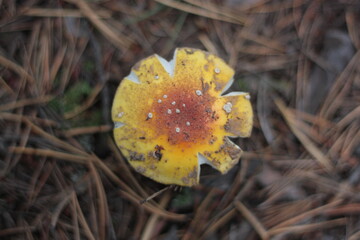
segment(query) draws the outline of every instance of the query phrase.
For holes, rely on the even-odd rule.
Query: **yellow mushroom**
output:
[[[200,50],[188,48],[177,48],[173,59],[169,62],[157,55],[153,55],[137,63],[132,69],[130,74],[124,78],[117,90],[112,107],[112,117],[115,124],[114,135],[115,140],[122,153],[136,171],[158,182],[165,184],[174,184],[184,186],[191,186],[199,184],[200,164],[208,164],[222,173],[227,173],[238,161],[242,152],[240,148],[228,139],[228,137],[246,137],[250,136],[253,123],[253,116],[249,93],[238,92],[222,95],[232,84],[234,72],[223,60],[214,55]]]

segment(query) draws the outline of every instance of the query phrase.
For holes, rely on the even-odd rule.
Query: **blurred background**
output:
[[[360,239],[360,63],[360,2],[356,0],[182,0],[51,0],[0,0],[0,239],[327,239]],[[141,59],[155,53],[170,60],[176,47],[183,46],[202,49],[218,55],[236,70],[235,80],[231,90],[250,92],[255,115],[253,132],[251,138],[234,140],[244,151],[240,163],[225,176],[204,168],[200,186],[167,191],[143,205],[138,202],[165,187],[134,172],[114,144],[110,111],[115,90],[124,76],[128,75],[132,66]]]

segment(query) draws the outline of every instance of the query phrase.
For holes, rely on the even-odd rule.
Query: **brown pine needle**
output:
[[[15,92],[13,90],[6,82],[2,77],[1,75],[0,78],[0,88],[1,88],[10,94],[10,95],[15,96]]]
[[[348,240],[356,240],[360,239],[360,230],[356,232],[349,237]]]
[[[300,0],[258,0],[254,1],[182,0],[133,1],[83,0],[43,1],[26,0],[19,1],[0,1],[0,142],[0,238],[35,239],[40,235],[45,239],[144,239],[280,239],[326,237],[332,234],[342,239],[359,240],[360,204],[358,200],[360,172],[358,149],[360,141],[360,64],[360,30],[358,26],[360,1],[346,1]],[[219,55],[235,70],[234,81],[228,92],[239,91],[249,92],[254,110],[254,128],[250,138],[233,139],[244,151],[238,166],[226,174],[215,173],[206,167],[202,168],[201,184],[175,195],[166,184],[156,193],[149,191],[155,185],[149,179],[139,177],[115,144],[109,117],[116,87],[138,61],[153,54],[157,54],[170,61],[175,48],[184,46],[199,48]],[[67,95],[78,82],[88,81],[91,85],[90,94],[84,97],[77,92],[70,93],[81,98],[76,106],[64,112],[58,112],[48,104],[52,97]],[[87,117],[96,115],[103,113],[96,124],[90,125]],[[212,86],[218,88],[216,82],[226,72],[221,70],[221,74],[213,74]],[[109,137],[102,144],[98,134],[104,133]],[[272,96],[281,96],[282,101],[272,101]],[[203,76],[207,76],[206,69],[200,69]]]
[[[336,124],[339,129],[341,129],[343,128],[352,122],[360,119],[360,106],[358,106],[346,115]]]
[[[53,98],[53,96],[40,96],[40,97],[29,99],[20,99],[16,101],[1,105],[0,106],[0,112],[2,111],[6,111],[31,105],[34,105],[46,103],[52,100]]]
[[[65,192],[61,194],[64,195],[62,201],[60,201],[58,205],[55,208],[51,216],[51,227],[54,228],[55,228],[58,220],[61,213],[65,207],[71,200],[71,199],[73,196],[74,192],[65,191]]]
[[[201,42],[205,47],[205,49],[209,52],[214,53],[212,54],[218,55],[218,53],[217,49],[213,43],[211,41],[209,37],[205,34],[200,34],[199,37],[198,37]]]
[[[258,233],[262,240],[265,240],[269,239],[270,236],[268,232],[263,225],[257,218],[254,214],[252,214],[248,208],[239,201],[235,201],[234,204],[236,208],[248,221],[254,228],[257,233]]]
[[[120,189],[119,190],[119,191],[121,195],[122,196],[128,200],[144,208],[144,210],[148,211],[148,212],[157,214],[166,219],[179,222],[188,221],[188,217],[186,215],[182,214],[173,213],[168,211],[164,211],[163,209],[156,207],[155,207],[148,202],[144,203],[145,204],[140,204],[141,200],[131,195],[127,192]]]
[[[348,31],[349,31],[349,35],[353,43],[358,50],[360,49],[360,38],[359,40],[360,32],[358,27],[358,23],[356,17],[356,12],[350,9],[348,9],[345,14]]]
[[[87,238],[91,240],[95,240],[95,238],[87,221],[82,210],[77,196],[75,192],[73,192],[72,197],[72,201],[75,207],[75,210],[78,217],[78,220],[84,231],[84,233],[87,237]]]
[[[215,232],[224,225],[229,222],[232,218],[236,216],[237,212],[238,211],[234,208],[233,208],[230,210],[221,217],[207,227],[201,239],[206,239],[206,237]]]
[[[315,145],[298,127],[296,124],[295,118],[294,117],[291,113],[285,106],[285,105],[280,99],[276,99],[275,102],[277,106],[280,110],[283,116],[286,120],[289,126],[294,134],[308,151],[311,155],[312,154],[315,159],[318,160],[321,165],[329,172],[334,172],[334,167],[329,158],[317,147]]]
[[[70,9],[62,9],[42,8],[28,8],[24,13],[24,15],[28,16],[39,17],[70,17],[81,18],[85,16],[78,10]],[[102,18],[111,18],[111,13],[107,11],[101,10],[97,12],[98,16]]]
[[[218,20],[242,25],[244,23],[243,22],[228,17],[220,14],[221,13],[209,12],[208,10],[197,7],[196,7],[176,1],[170,0],[155,0],[158,2],[167,6],[186,12],[205,17],[210,18],[216,20]]]
[[[84,127],[74,128],[64,131],[64,136],[69,137],[77,136],[78,135],[91,134],[103,132],[108,132],[112,130],[113,128],[113,126],[109,125],[102,125],[100,126]]]
[[[269,229],[269,231],[274,232],[276,229],[286,227],[308,218],[321,214],[326,210],[331,209],[331,208],[336,206],[342,202],[344,200],[340,199],[336,199],[338,200],[334,200],[329,203],[319,207],[300,214],[297,216],[287,220]]]
[[[156,214],[152,214],[148,220],[143,230],[141,240],[153,239],[152,238],[153,232],[156,231],[157,231],[157,224],[159,223],[160,217],[160,216]],[[168,205],[171,199],[171,195],[170,192],[166,192],[161,199],[159,205],[164,208]]]
[[[21,116],[16,114],[6,113],[0,113],[0,119],[11,120],[11,121],[22,122],[28,125],[31,129],[31,131],[37,134],[50,142],[56,146],[64,149],[74,153],[76,154],[83,155],[87,156],[88,154],[82,150],[79,149],[75,147],[69,143],[64,141],[49,133],[45,131],[40,127],[36,125],[29,120],[29,118]]]
[[[204,230],[205,226],[202,222],[206,216],[207,215],[215,194],[216,192],[216,188],[215,190],[214,188],[210,190],[197,208],[195,214],[195,215],[192,220],[186,233],[185,232],[181,240],[189,240],[197,237]]]
[[[35,79],[30,75],[28,73],[24,68],[10,60],[5,57],[1,55],[0,56],[0,65],[11,70],[15,72],[20,76],[26,80],[31,84],[35,84]]]
[[[88,156],[81,156],[57,151],[46,149],[42,149],[26,147],[18,147],[10,146],[8,150],[15,153],[20,154],[25,154],[41,156],[59,159],[84,164],[88,163],[91,159],[90,160]]]
[[[0,229],[0,237],[12,235],[14,235],[25,232],[30,231],[34,231],[39,227],[34,226],[31,226],[27,227],[17,227],[2,229]]]
[[[274,229],[269,230],[268,232],[270,236],[274,236],[280,234],[288,233],[295,234],[297,233],[302,234],[320,229],[333,228],[346,225],[347,220],[345,219],[347,218],[341,218],[339,219],[332,220],[316,223],[310,224],[306,224],[293,226],[285,227]]]
[[[212,2],[208,2],[205,4],[202,2],[198,0],[184,0],[187,2],[191,4],[200,8],[208,10],[210,12],[216,13],[227,17],[234,20],[242,23],[245,24],[246,20],[246,16],[242,12],[237,9],[236,10],[231,8],[231,7],[224,6],[223,4],[213,4]]]
[[[162,194],[164,192],[175,187],[175,185],[170,185],[166,187],[165,187],[162,189],[158,191],[146,198],[140,201],[140,204],[143,204]]]
[[[77,5],[83,15],[91,21],[94,25],[104,36],[108,38],[110,42],[120,49],[126,50],[126,49],[130,47],[131,44],[133,44],[133,41],[129,38],[117,32],[109,25],[101,19],[99,18],[98,13],[93,10],[86,1],[82,0],[65,0],[68,2]]]
[[[98,211],[98,215],[97,213],[98,219],[99,239],[106,239],[106,230],[105,232],[106,227],[109,223],[109,215],[108,208],[107,199],[103,184],[99,174],[97,170],[92,162],[89,162],[90,173],[92,174],[94,181],[96,189],[96,194],[98,201],[97,200],[98,205],[97,207]]]

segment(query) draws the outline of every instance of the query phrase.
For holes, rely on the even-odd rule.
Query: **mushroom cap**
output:
[[[251,133],[253,122],[253,115],[249,93],[233,92],[226,95],[222,95],[231,85],[233,81],[234,70],[221,59],[214,55],[200,50],[188,48],[177,48],[173,59],[169,62],[155,54],[137,63],[132,69],[130,74],[122,80],[117,90],[112,107],[112,118],[115,124],[114,137],[118,146],[131,165],[138,172],[158,182],[165,184],[174,184],[184,186],[192,186],[199,183],[200,164],[208,164],[224,174],[237,163],[241,155],[242,151],[238,146],[228,139],[228,137],[248,137]]]

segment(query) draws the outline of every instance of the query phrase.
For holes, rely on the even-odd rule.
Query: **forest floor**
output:
[[[26,0],[20,1],[0,0],[0,239],[253,239],[360,239],[360,2],[355,0],[324,1],[320,0],[183,0],[128,1],[105,0],[60,0],[54,1]],[[184,46],[206,50],[219,56],[235,69],[235,80],[231,90],[249,92],[254,112],[254,126],[251,137],[233,140],[244,150],[240,163],[224,176],[210,170],[201,178],[200,185],[175,191],[168,190],[143,205],[139,201],[166,187],[134,172],[117,148],[112,135],[111,107],[116,88],[137,61],[155,53],[170,60],[176,48]]]

